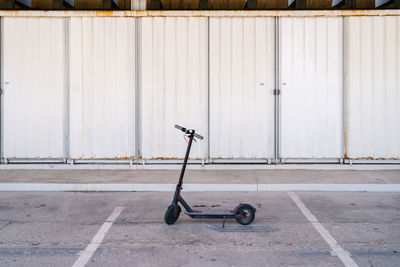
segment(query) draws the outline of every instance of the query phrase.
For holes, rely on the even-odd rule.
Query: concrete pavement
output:
[[[287,192],[195,192],[185,193],[184,197],[193,206],[204,209],[232,209],[238,202],[248,202],[257,208],[255,221],[249,226],[242,226],[230,219],[223,229],[221,220],[193,220],[182,214],[175,225],[168,226],[163,221],[163,215],[172,198],[172,194],[167,192],[98,193],[60,192],[3,192],[0,196],[0,266],[72,266],[97,234],[106,220],[116,207],[123,207],[121,214],[117,217],[96,250],[87,262],[86,266],[346,266],[328,244],[314,226],[314,222],[310,222],[292,199]],[[358,266],[400,266],[400,193],[296,192],[295,194],[327,232]]]

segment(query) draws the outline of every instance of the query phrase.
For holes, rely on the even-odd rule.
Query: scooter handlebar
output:
[[[186,128],[182,127],[178,125],[175,125],[175,129],[176,128],[186,133]]]
[[[175,129],[176,128],[187,134],[190,134],[190,130],[185,128],[186,127],[178,126],[180,125],[175,125]],[[194,136],[199,139],[202,140],[203,138],[204,137],[196,133],[194,133]]]
[[[195,132],[194,136],[201,140],[203,140],[203,136],[200,135],[196,133]]]

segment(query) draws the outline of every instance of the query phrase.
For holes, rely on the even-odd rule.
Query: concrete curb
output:
[[[185,184],[183,191],[190,192],[205,192],[209,191],[218,192],[226,191],[247,192],[285,191],[319,191],[342,192],[400,192],[400,184]],[[75,192],[151,192],[153,191],[170,192],[175,190],[176,184],[76,184],[54,183],[0,183],[0,191],[26,192],[33,191],[62,192],[66,192],[70,191]]]
[[[353,165],[345,164],[294,164],[281,164],[277,165],[273,164],[214,164],[207,165],[195,164],[187,164],[187,170],[400,170],[400,164],[351,164]],[[24,164],[0,164],[0,170],[133,170],[180,170],[182,166],[179,164],[154,164],[140,165],[132,164],[134,165],[124,164],[77,164],[73,165],[67,164]]]

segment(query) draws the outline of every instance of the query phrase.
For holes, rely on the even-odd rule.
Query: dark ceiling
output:
[[[396,9],[400,8],[400,0],[307,0],[146,0],[146,10],[306,10],[313,10],[330,9],[334,10],[353,9]],[[45,10],[131,10],[131,0],[19,0],[0,0],[0,8],[14,10],[28,9]],[[143,0],[132,0],[133,1],[145,1]]]

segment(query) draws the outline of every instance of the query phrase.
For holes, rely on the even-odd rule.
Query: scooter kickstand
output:
[[[224,215],[223,219],[224,217],[222,228],[224,228],[226,217]]]

